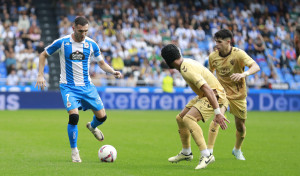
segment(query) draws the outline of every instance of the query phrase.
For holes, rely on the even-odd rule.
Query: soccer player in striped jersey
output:
[[[56,52],[59,53],[61,71],[60,76],[60,89],[64,105],[68,112],[69,116],[69,120],[67,129],[72,153],[71,151],[72,162],[81,162],[81,160],[77,146],[78,129],[77,126],[79,119],[79,114],[78,110],[83,110],[92,109],[94,115],[92,121],[87,123],[87,128],[93,133],[97,140],[101,141],[105,138],[103,134],[97,127],[105,121],[107,117],[102,101],[98,93],[96,88],[91,81],[89,73],[89,67],[91,59],[94,58],[98,63],[98,64],[105,72],[113,74],[117,78],[121,78],[121,73],[110,67],[104,60],[101,54],[100,49],[96,42],[90,38],[86,36],[88,31],[89,25],[88,21],[85,17],[79,16],[74,21],[72,27],[74,32],[71,34],[56,40],[48,46],[45,49],[40,55],[39,60],[39,71],[36,86],[42,90],[44,89],[46,85],[43,72],[46,58]]]

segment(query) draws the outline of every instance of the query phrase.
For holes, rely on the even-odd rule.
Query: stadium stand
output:
[[[0,84],[26,85],[35,84],[38,60],[38,55],[44,47],[57,38],[72,33],[71,23],[77,15],[83,15],[87,17],[90,23],[89,36],[99,44],[107,62],[114,68],[121,71],[125,75],[123,79],[119,81],[114,80],[111,75],[107,75],[92,62],[90,73],[94,83],[98,86],[156,86],[161,87],[162,81],[166,74],[165,70],[167,67],[160,55],[160,51],[163,45],[171,42],[177,44],[182,50],[183,55],[197,60],[207,66],[208,54],[213,51],[214,42],[212,37],[216,31],[222,28],[229,28],[234,34],[233,44],[247,52],[261,66],[261,70],[258,74],[247,77],[248,87],[259,88],[271,88],[270,84],[288,84],[289,89],[300,89],[300,73],[299,68],[296,64],[296,57],[293,42],[295,24],[300,23],[300,2],[295,0],[285,1],[274,1],[270,0],[260,1],[243,1],[231,0],[209,1],[199,0],[159,1],[135,0],[113,1],[105,0],[101,1],[87,0],[59,0],[55,1],[45,0],[24,0],[14,1],[0,1],[1,10],[0,37]],[[48,59],[48,74],[47,79],[50,85],[50,89],[57,89],[60,70],[58,56],[53,56]],[[184,81],[176,71],[172,70],[171,74],[174,80],[174,87],[187,87]],[[10,75],[18,81],[7,81]],[[14,69],[17,76],[12,76]]]

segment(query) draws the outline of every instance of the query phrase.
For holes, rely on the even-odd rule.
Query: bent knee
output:
[[[69,120],[68,124],[73,125],[77,125],[79,120],[79,114],[73,114],[69,115]]]
[[[243,133],[247,132],[246,131],[246,127],[243,123],[243,125],[237,126],[237,128],[236,128],[238,132]]]

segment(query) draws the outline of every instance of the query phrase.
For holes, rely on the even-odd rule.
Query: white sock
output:
[[[241,149],[236,149],[234,146],[234,150],[237,151],[241,151]]]
[[[213,153],[213,149],[208,149],[208,150],[212,155]]]
[[[208,157],[210,154],[210,152],[206,149],[205,149],[201,151],[201,156],[205,156]]]
[[[191,152],[191,147],[187,148],[182,148],[181,154],[182,153],[185,155],[189,155]]]
[[[78,148],[76,146],[75,148],[71,148],[72,152],[78,152]]]

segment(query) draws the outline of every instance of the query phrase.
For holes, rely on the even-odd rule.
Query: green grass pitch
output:
[[[18,111],[0,111],[0,176],[29,175],[72,175],[128,176],[190,176],[197,175],[214,176],[255,175],[272,176],[279,175],[288,176],[300,175],[300,112],[249,112],[247,123],[247,134],[243,149],[246,161],[239,161],[234,158],[231,153],[235,140],[235,129],[233,115],[228,115],[231,123],[226,131],[220,131],[217,140],[214,151],[216,162],[210,165],[204,170],[194,170],[199,158],[199,151],[192,139],[192,149],[194,156],[194,160],[190,162],[183,161],[177,164],[167,162],[168,157],[175,155],[181,150],[180,142],[175,117],[179,111],[117,111],[107,110],[108,120],[100,127],[105,136],[104,142],[98,142],[90,132],[86,129],[85,124],[92,119],[92,111],[80,112],[78,144],[80,152],[82,163],[72,163],[67,134],[67,128],[68,116],[65,110],[20,110]],[[118,152],[116,163],[101,163],[98,158],[97,151],[104,144],[114,145]],[[209,123],[199,122],[207,139]]]

